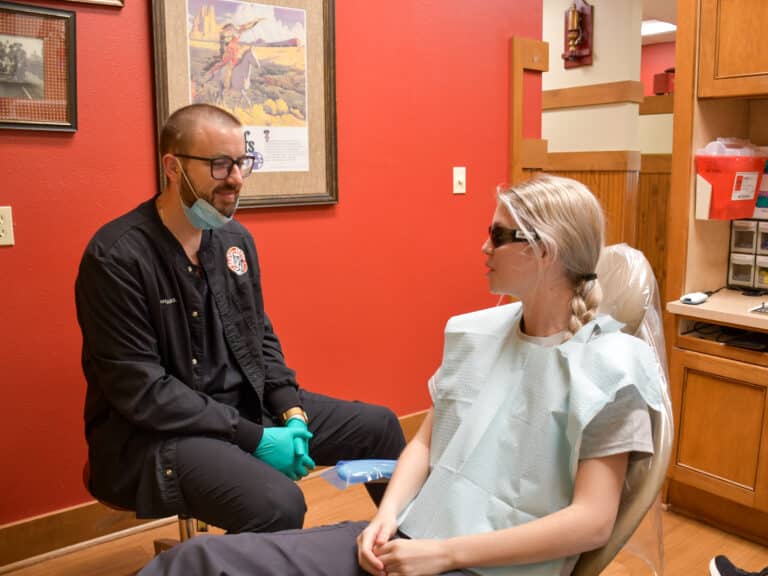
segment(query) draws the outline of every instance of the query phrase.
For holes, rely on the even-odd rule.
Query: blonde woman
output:
[[[659,409],[662,376],[652,350],[640,340],[619,332],[620,324],[608,316],[596,315],[602,292],[595,271],[603,243],[604,220],[598,202],[585,186],[567,178],[541,177],[501,191],[484,246],[490,292],[514,296],[518,302],[451,318],[446,327],[443,363],[428,383],[433,405],[418,432],[401,455],[378,512],[370,523],[347,523],[314,529],[278,533],[196,538],[155,559],[141,575],[217,574],[344,575],[370,574],[383,576],[451,574],[558,576],[570,573],[580,553],[603,545],[612,532],[629,459],[652,453],[649,409]]]

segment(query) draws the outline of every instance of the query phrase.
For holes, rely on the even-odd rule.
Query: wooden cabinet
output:
[[[670,371],[675,382],[674,393],[676,432],[676,449],[673,455],[671,474],[675,480],[749,507],[768,512],[768,404],[767,400],[768,368],[682,349],[674,348],[670,358]]]
[[[768,92],[768,39],[765,32],[768,28],[768,2],[764,0],[701,0],[701,20],[699,35],[699,60],[698,93],[699,97],[724,97],[760,95]]]
[[[768,353],[748,350],[690,334],[691,329],[702,324],[716,328],[744,329],[756,334],[768,334],[768,317],[747,311],[765,298],[745,296],[735,291],[721,290],[700,306],[685,305],[674,299],[688,292],[718,290],[727,282],[730,222],[694,218],[695,192],[695,151],[717,137],[732,136],[748,139],[757,145],[768,146],[768,40],[760,35],[768,26],[768,0],[678,0],[673,155],[666,244],[668,251],[667,263],[665,332],[670,354],[670,383],[675,419],[675,441],[666,497],[670,507],[756,541],[768,544]]]

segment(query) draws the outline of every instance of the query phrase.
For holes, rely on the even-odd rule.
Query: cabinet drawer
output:
[[[752,507],[768,510],[768,388],[768,368],[752,366],[726,359],[674,348],[670,360],[670,370],[675,418],[675,448],[671,470],[672,477],[678,481]]]

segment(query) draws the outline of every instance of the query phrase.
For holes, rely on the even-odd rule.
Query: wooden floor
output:
[[[756,571],[768,565],[768,549],[727,534],[670,512],[663,513],[666,576],[708,576],[708,561],[716,554],[727,554],[738,566]],[[153,557],[153,540],[178,537],[177,525],[172,523],[64,555],[6,573],[13,576],[94,576],[98,575],[127,576],[134,574]],[[310,505],[306,520],[306,527],[332,523],[341,519],[362,520],[370,518],[375,510],[362,487],[358,486],[340,492],[319,477],[300,483]],[[623,551],[604,572],[602,576],[645,576],[653,573],[633,555]]]

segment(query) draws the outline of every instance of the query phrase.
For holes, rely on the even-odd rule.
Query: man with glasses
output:
[[[301,527],[306,509],[303,495],[293,481],[304,476],[317,464],[330,465],[341,459],[397,457],[405,442],[397,420],[391,410],[362,403],[341,401],[298,388],[294,372],[286,366],[278,339],[264,310],[257,253],[250,233],[233,219],[244,179],[261,166],[261,157],[246,155],[243,128],[237,117],[212,105],[194,104],[173,112],[161,131],[160,146],[165,183],[163,192],[100,229],[84,251],[76,284],[77,313],[83,336],[82,363],[88,386],[85,403],[85,430],[89,448],[89,489],[98,499],[136,511],[139,518],[186,514],[234,532],[278,530]],[[380,486],[371,486],[368,491],[377,504],[384,492]]]

